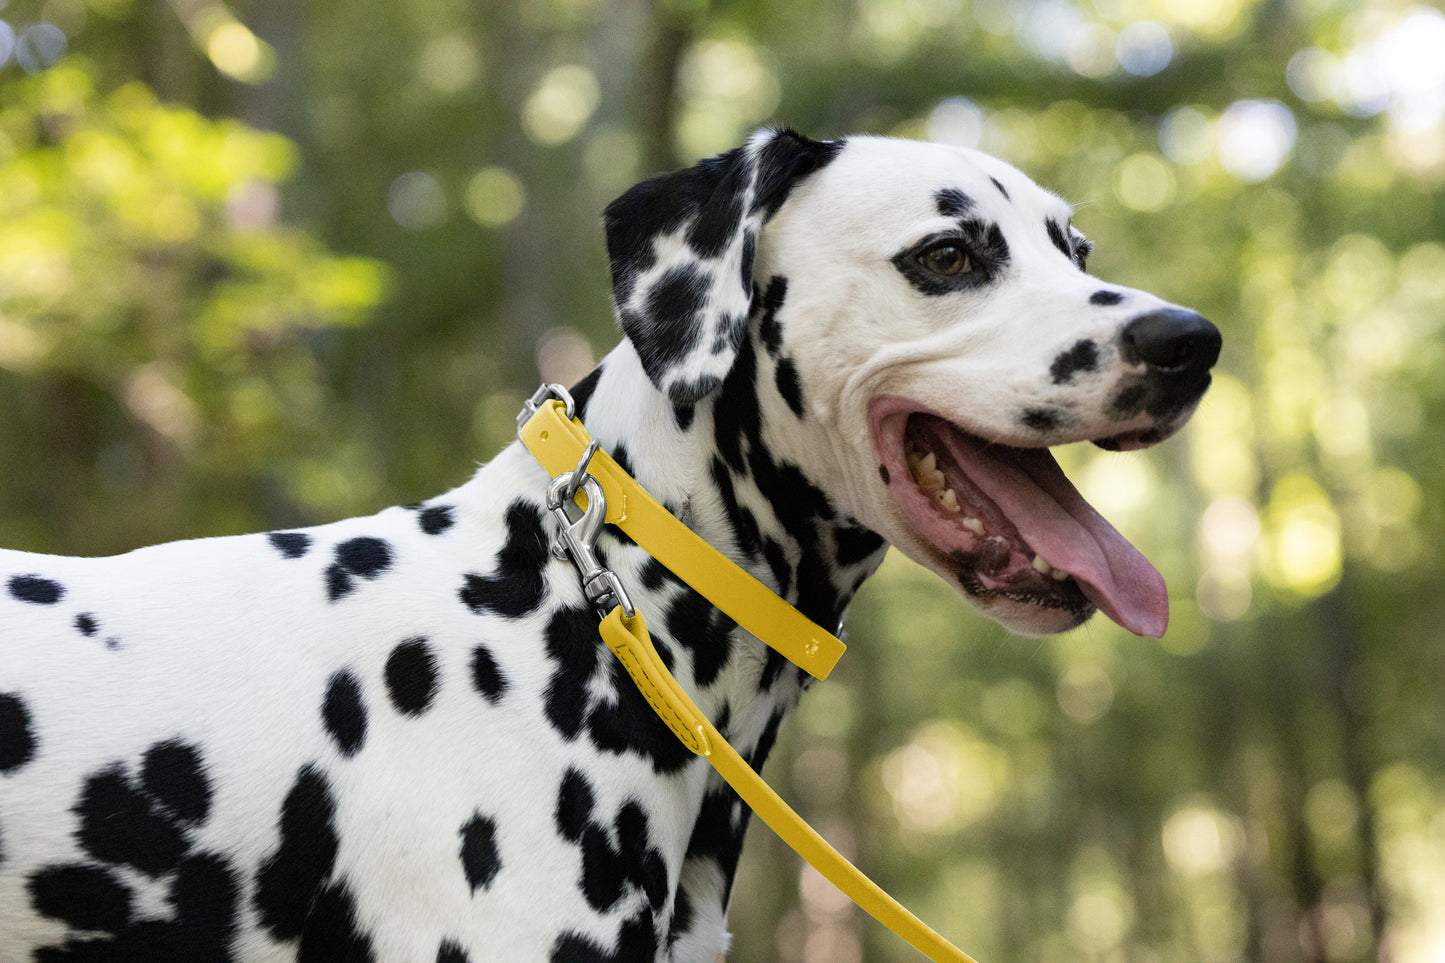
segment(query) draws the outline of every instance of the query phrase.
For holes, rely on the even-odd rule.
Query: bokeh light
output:
[[[526,202],[525,190],[521,182],[513,172],[500,166],[489,166],[478,171],[470,179],[465,192],[464,203],[467,214],[480,225],[493,228],[501,227],[515,220],[521,214]]]
[[[0,21],[0,68],[4,67],[14,52],[16,41],[16,37],[13,27],[5,21]]]
[[[21,29],[15,41],[12,56],[26,73],[37,73],[55,65],[65,53],[69,42],[61,28],[49,23],[37,23]]]
[[[444,189],[433,175],[422,171],[411,171],[399,175],[391,184],[387,197],[387,209],[393,220],[402,227],[419,231],[435,227],[446,217],[447,201]]]
[[[556,146],[570,141],[580,133],[600,102],[600,89],[595,75],[585,67],[573,63],[551,69],[523,104],[522,121],[528,136],[542,145]]]
[[[1151,20],[1142,20],[1130,24],[1120,31],[1116,44],[1115,53],[1119,63],[1125,71],[1136,76],[1147,77],[1155,75],[1169,65],[1174,56],[1174,45],[1168,31],[1160,24]]]
[[[1234,175],[1248,182],[1256,182],[1268,178],[1282,165],[1293,146],[1297,135],[1297,126],[1293,113],[1279,101],[1246,99],[1234,102],[1224,110],[1219,119],[1218,149],[1222,165]]]

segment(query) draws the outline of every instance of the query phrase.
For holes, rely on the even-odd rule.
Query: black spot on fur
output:
[[[687,847],[688,858],[705,858],[714,861],[723,875],[725,895],[730,890],[737,866],[748,817],[752,812],[745,806],[740,806],[740,799],[730,787],[724,786],[705,795]],[[741,818],[735,822],[733,814],[741,809]]]
[[[98,630],[98,622],[91,613],[81,613],[76,616],[74,624],[76,628],[83,636],[90,637],[94,636]]]
[[[600,380],[603,367],[599,365],[574,385],[569,392],[574,401],[574,412],[577,417],[585,422],[587,408]]]
[[[473,686],[489,703],[496,705],[504,695],[509,684],[490,650],[484,644],[478,644],[473,648],[471,667]]]
[[[748,761],[751,767],[760,772],[775,745],[784,717],[782,710],[773,713],[759,738],[758,742],[749,756]]]
[[[746,556],[756,556],[760,550],[761,538],[756,520],[752,513],[738,504],[731,474],[721,458],[713,456],[710,466],[710,475],[717,488],[729,522],[734,530],[738,549]]]
[[[355,586],[352,576],[373,579],[389,568],[392,562],[392,549],[386,541],[375,537],[363,536],[346,540],[335,547],[335,562],[327,568],[326,575],[329,601],[335,602],[351,592]]]
[[[1055,430],[1059,423],[1059,415],[1057,411],[1051,409],[1038,407],[1025,408],[1020,420],[1023,425],[1033,430],[1043,432]]]
[[[1005,198],[1007,200],[1011,200],[1009,193],[1002,184],[1002,183],[995,178],[990,177],[990,181]]]
[[[803,415],[803,404],[801,384],[796,367],[791,358],[782,358],[777,361],[775,377],[777,389],[795,415],[801,419]]]
[[[8,584],[9,593],[17,600],[35,604],[53,604],[63,597],[65,589],[59,582],[36,575],[17,575],[10,578]]]
[[[151,746],[142,756],[138,780],[133,784],[122,763],[114,763],[87,778],[73,810],[80,816],[76,837],[89,857],[109,867],[87,863],[56,864],[39,868],[26,882],[36,912],[91,934],[34,951],[34,960],[77,960],[120,961],[183,960],[229,961],[240,882],[227,860],[213,853],[189,853],[193,827],[208,816],[211,794],[198,748],[170,739]],[[128,865],[163,884],[171,919],[131,919],[133,895],[124,875],[113,871],[117,865]]]
[[[198,822],[207,818],[211,801],[211,789],[203,768],[199,751],[193,746],[174,740],[155,744],[143,755],[141,771],[141,787],[156,802],[175,817],[187,822]]]
[[[769,219],[782,205],[798,182],[828,165],[844,147],[843,141],[815,141],[802,136],[791,130],[785,129],[779,131],[758,153],[758,170],[751,212],[763,211]]]
[[[660,385],[668,372],[682,362],[699,347],[703,331],[701,315],[709,293],[709,275],[695,264],[687,263],[671,268],[649,288],[642,310],[624,309],[619,314],[623,329],[635,348],[650,379]],[[681,401],[695,401],[700,395],[675,399]]]
[[[771,538],[765,538],[763,544],[763,551],[777,585],[777,594],[785,596],[791,591],[793,571],[785,550],[781,543]]]
[[[488,888],[501,869],[501,861],[496,842],[496,826],[495,821],[476,812],[459,830],[462,841],[460,857],[466,878],[473,894],[480,888]]]
[[[582,859],[582,876],[581,883],[583,894],[590,906],[599,913],[609,911],[622,896],[625,881],[620,855],[613,847],[607,835],[605,828],[597,824],[589,824],[584,829],[581,841]]]
[[[788,281],[786,277],[780,275],[772,277],[758,307],[760,311],[759,335],[768,353],[776,358],[781,348],[783,331],[776,315],[786,299]]]
[[[879,464],[878,468],[880,477],[884,484],[886,485],[891,483],[891,479],[890,474],[885,464]]]
[[[610,952],[583,935],[569,931],[559,936],[549,957],[550,963],[628,963],[655,959],[657,952],[658,938],[651,913],[644,908],[639,910],[623,924],[618,935],[616,948]]]
[[[752,231],[748,231],[745,237],[740,270],[740,280],[744,294],[750,294],[753,289],[754,280],[753,275],[756,247],[756,234]]]
[[[617,696],[615,701],[600,701],[592,707],[588,720],[589,734],[596,748],[613,753],[634,752],[650,760],[657,774],[669,774],[681,770],[692,757],[691,753],[659,718],[638,690],[635,682],[618,660],[612,658],[609,662],[611,691]],[[669,661],[659,647],[664,663]],[[591,631],[597,632],[595,621]]]
[[[674,898],[672,915],[668,927],[668,940],[669,946],[674,945],[677,940],[689,931],[694,920],[695,914],[691,900],[685,888],[679,887]]]
[[[671,386],[668,392],[669,399],[675,408],[694,404],[698,400],[712,394],[722,382],[718,377],[711,375],[705,375],[687,383],[678,383]]]
[[[30,761],[34,755],[36,743],[29,712],[18,694],[0,693],[0,773],[11,773]]]
[[[439,685],[437,660],[426,640],[419,637],[404,641],[396,646],[388,657],[384,671],[384,677],[392,703],[399,712],[411,716],[419,716],[428,709]]]
[[[300,940],[297,957],[298,963],[369,963],[374,959],[370,937],[359,930],[354,901],[349,889],[340,883],[333,883],[320,890],[309,907]]]
[[[577,736],[585,723],[589,699],[587,687],[598,663],[600,640],[597,617],[589,608],[562,607],[553,614],[544,633],[547,655],[556,663],[545,694],[544,708],[549,721],[569,740]]]
[[[438,948],[436,963],[471,963],[470,957],[459,943],[451,940],[443,940]]]
[[[581,771],[575,768],[569,768],[564,776],[559,792],[554,815],[559,835],[563,838],[575,843],[580,841],[592,814],[595,803],[595,794],[589,781]]]
[[[835,530],[836,560],[839,565],[845,567],[861,563],[885,547],[885,542],[880,535],[861,525],[838,526]]]
[[[96,961],[100,963],[136,963],[166,960],[229,963],[240,882],[225,858],[208,853],[182,859],[165,893],[172,918],[131,920],[131,893],[122,880],[101,868],[75,864],[41,869],[28,881],[34,907],[40,914],[63,920],[75,928],[104,936],[71,937],[62,945],[37,948],[32,958],[40,963],[51,961]]]
[[[519,497],[509,505],[504,518],[508,536],[498,555],[497,567],[493,575],[485,576],[468,574],[459,598],[475,613],[490,611],[511,618],[517,618],[534,610],[542,601],[546,588],[542,573],[549,560],[547,541],[543,529],[541,509],[533,503]]]
[[[335,602],[351,592],[354,587],[354,579],[338,564],[332,563],[325,572],[328,601]]]
[[[1110,404],[1110,416],[1116,420],[1124,420],[1133,417],[1139,413],[1143,408],[1148,396],[1148,390],[1144,384],[1134,383],[1123,388],[1115,395]]]
[[[327,780],[316,767],[308,765],[299,770],[296,780],[283,802],[279,819],[280,841],[275,852],[263,862],[257,873],[254,902],[262,923],[274,937],[280,940],[296,940],[307,928],[310,911],[333,871],[338,845],[334,822],[334,805]]]
[[[367,579],[374,578],[390,566],[392,559],[392,554],[389,544],[380,538],[365,536],[349,539],[337,545],[335,552],[337,563],[347,571]]]
[[[689,403],[673,404],[673,412],[675,421],[679,430],[684,431],[688,430],[691,426],[694,420],[696,411],[696,405]]]
[[[581,889],[590,906],[598,912],[608,912],[631,887],[641,888],[654,912],[659,911],[665,902],[668,893],[666,863],[652,842],[647,815],[639,803],[630,800],[619,809],[611,835],[601,823],[586,819],[579,833],[582,859]],[[568,816],[569,824],[576,821],[580,814],[574,810]],[[588,797],[587,806],[590,811],[592,801]],[[561,819],[559,798],[559,825]]]
[[[962,217],[975,207],[974,200],[961,190],[956,188],[944,188],[934,193],[936,206],[939,214],[945,217]]]
[[[697,257],[703,260],[715,260],[725,253],[740,229],[744,213],[743,202],[749,172],[740,155],[734,155],[738,162],[727,164],[720,181],[710,194],[689,227],[686,236],[687,243]]]
[[[433,506],[425,509],[420,513],[418,520],[422,531],[429,535],[438,535],[449,529],[454,523],[452,506]]]
[[[1072,260],[1073,256],[1072,247],[1061,225],[1052,218],[1045,218],[1045,225],[1048,236],[1051,242],[1059,251]]]
[[[706,598],[692,589],[684,587],[683,591],[668,608],[665,623],[666,630],[676,643],[689,649],[693,655],[693,675],[698,686],[707,687],[714,683],[726,663],[731,651],[731,632],[737,626],[734,621],[712,605]]]
[[[361,694],[361,686],[354,674],[347,670],[339,670],[330,677],[322,704],[322,715],[325,728],[343,755],[352,756],[362,748],[367,727],[367,717]]]
[[[171,814],[161,810],[151,796],[138,790],[131,782],[119,762],[86,779],[79,801],[74,808],[80,819],[76,835],[83,847],[94,857],[105,862],[129,865],[152,877],[176,868],[187,847],[181,828]]]
[[[1050,373],[1054,384],[1069,384],[1077,372],[1090,372],[1096,370],[1098,362],[1098,347],[1092,340],[1081,339],[1066,351],[1059,354],[1051,364]]]
[[[789,663],[787,659],[780,653],[770,647],[767,651],[764,666],[759,678],[759,689],[765,692],[770,691]]]
[[[295,532],[271,532],[267,537],[270,544],[280,552],[283,557],[290,559],[299,558],[306,554],[312,544],[312,537],[306,534]]]
[[[1120,303],[1124,299],[1124,295],[1120,292],[1106,289],[1096,290],[1090,297],[1089,300],[1091,304],[1105,306],[1114,305]]]
[[[113,871],[101,867],[76,864],[46,866],[30,876],[27,882],[33,908],[41,915],[61,920],[76,929],[114,932],[130,924],[131,892]]]

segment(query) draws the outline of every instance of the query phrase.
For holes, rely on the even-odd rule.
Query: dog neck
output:
[[[773,424],[798,418],[779,391],[776,378],[758,376],[763,345],[755,338],[745,340],[730,374],[717,391],[693,405],[675,405],[647,381],[635,352],[625,341],[575,388],[580,416],[591,434],[659,501],[710,544],[817,623],[833,630],[856,590],[881,562],[886,545],[880,536],[838,510],[830,498],[780,446]]]

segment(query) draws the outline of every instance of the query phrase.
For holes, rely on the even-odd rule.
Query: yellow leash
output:
[[[642,616],[636,613],[615,574],[599,565],[591,549],[604,522],[616,524],[650,554],[749,632],[819,679],[825,679],[844,650],[843,642],[810,620],[716,550],[675,518],[594,442],[573,414],[573,400],[560,385],[543,385],[518,415],[518,437],[554,480],[548,490],[548,506],[560,523],[562,543],[581,573],[588,599],[605,614],[599,628],[603,640],[624,666],[653,710],[689,750],[704,757],[762,820],[803,859],[864,910],[935,963],[977,963],[926,925],[844,858],[783,801],[722,736],[678,684],[655,651]],[[586,496],[580,518],[575,518],[578,494]]]

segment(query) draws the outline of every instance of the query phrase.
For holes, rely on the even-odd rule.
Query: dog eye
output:
[[[968,254],[961,248],[952,244],[945,244],[927,250],[918,257],[923,267],[935,274],[946,276],[955,276],[972,270],[972,264]]]

